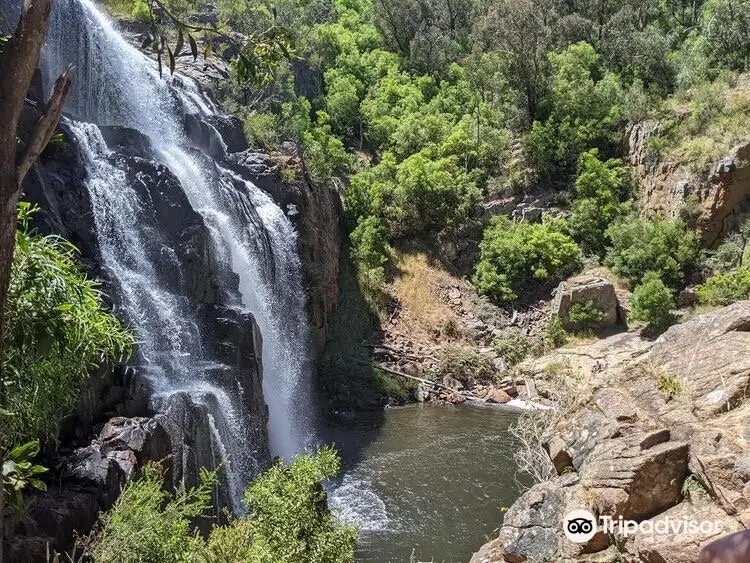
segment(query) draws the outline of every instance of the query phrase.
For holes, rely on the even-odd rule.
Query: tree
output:
[[[573,172],[580,153],[592,147],[598,148],[604,156],[614,153],[617,140],[617,130],[621,117],[620,97],[622,92],[619,78],[614,73],[604,70],[601,57],[589,43],[581,42],[570,46],[561,52],[548,54],[555,72],[552,88],[546,101],[551,109],[549,117],[544,121],[536,121],[526,139],[526,146],[539,171],[550,179],[566,181]]]
[[[570,219],[570,228],[574,237],[585,252],[601,257],[603,256],[607,245],[606,228],[625,213],[628,206],[621,201],[624,200],[627,171],[620,160],[613,159],[603,162],[598,158],[598,149],[593,149],[582,154],[579,160],[579,172],[575,185],[576,199],[573,203],[573,213]]]
[[[581,266],[581,256],[580,249],[571,238],[547,224],[514,223],[506,218],[496,217],[485,230],[480,246],[481,256],[473,277],[473,282],[479,291],[486,294],[499,303],[513,302],[523,297],[522,293],[527,293],[526,297],[533,297],[535,292],[574,273]]]
[[[494,5],[478,25],[479,42],[489,50],[499,51],[507,57],[511,81],[521,96],[529,123],[537,118],[539,103],[544,94],[548,63],[546,55],[550,40],[550,31],[547,20],[549,1],[535,2],[531,0],[501,0]]]
[[[636,287],[631,300],[631,315],[634,320],[641,321],[648,323],[648,330],[656,332],[667,328],[674,320],[671,310],[673,303],[673,293],[662,281],[656,272],[648,272],[644,277],[642,283]]]
[[[607,252],[606,263],[611,266],[616,274],[625,278],[635,285],[640,284],[648,272],[655,272],[668,288],[677,289],[683,287],[689,276],[695,269],[700,259],[699,242],[696,234],[686,228],[685,224],[680,221],[670,221],[658,218],[653,221],[644,220],[631,217],[626,217],[608,228],[606,234],[612,242]]]
[[[17,132],[27,93],[37,66],[49,19],[52,0],[24,0],[14,34],[6,44],[0,63],[0,157],[0,365],[4,357],[3,345],[5,305],[15,244],[16,210],[24,177],[52,137],[57,126],[71,82],[71,69],[66,70],[57,80],[48,100],[23,147],[18,151]],[[0,487],[0,530],[3,530],[4,494]],[[5,406],[3,386],[4,374],[0,366],[0,406]],[[0,541],[0,563],[2,563],[2,541]],[[0,450],[0,466],[3,456]]]

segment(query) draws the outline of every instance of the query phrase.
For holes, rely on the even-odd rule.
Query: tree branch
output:
[[[19,156],[17,160],[16,173],[19,187],[28,171],[35,162],[54,134],[62,112],[71,84],[71,75],[75,68],[71,65],[59,76],[51,93],[43,113],[35,125],[30,138],[25,149]]]
[[[7,47],[0,60],[0,129],[0,163],[6,164],[15,162],[16,144],[16,130],[28,88],[37,65],[47,26],[51,9],[51,0],[24,0],[19,20],[13,36],[8,43]]]

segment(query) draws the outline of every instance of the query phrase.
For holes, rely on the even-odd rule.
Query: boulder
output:
[[[680,502],[682,484],[688,474],[688,458],[689,448],[688,443],[669,441],[669,432],[661,431],[634,434],[626,437],[610,439],[600,443],[590,452],[580,470],[581,483],[590,495],[590,506],[599,514],[638,520],[648,518]]]
[[[618,322],[618,302],[614,286],[610,281],[597,275],[585,274],[574,277],[560,283],[555,291],[554,297],[551,308],[553,315],[557,315],[568,329],[569,327],[568,313],[572,305],[591,301],[596,308],[604,314],[597,326],[601,327],[612,326]]]
[[[710,530],[707,523],[704,529],[697,528],[691,533],[650,534],[637,532],[631,540],[632,544],[629,549],[641,563],[697,563],[700,550],[706,545],[724,535],[741,529],[742,527],[736,519],[729,516],[707,497],[702,497],[695,500],[685,501],[650,519],[651,525],[659,530],[659,523],[668,520],[676,523],[693,521],[697,523],[710,522],[714,524]]]
[[[656,341],[648,358],[644,363],[645,368],[657,368],[660,374],[673,374],[680,382],[680,393],[690,402],[693,414],[700,419],[705,419],[736,407],[745,399],[750,383],[750,356],[747,352],[750,347],[750,301],[741,301],[724,308],[696,317],[684,323],[672,326]],[[654,406],[664,413],[678,409],[679,405]]]
[[[469,563],[502,563],[504,560],[504,552],[501,540],[497,538],[483,545],[478,552],[474,553]]]
[[[504,552],[504,560],[510,563],[516,563],[526,561],[552,561],[558,549],[559,539],[558,534],[562,533],[561,526],[565,504],[565,492],[561,483],[556,480],[537,484],[527,491],[512,505],[506,514],[498,538]]]
[[[99,435],[100,449],[101,453],[111,459],[115,460],[128,477],[131,477],[136,468],[143,465],[149,461],[166,459],[172,450],[170,438],[166,430],[157,419],[141,417],[126,418],[117,416],[106,423]]]
[[[487,402],[491,403],[500,404],[504,404],[510,401],[511,397],[504,391],[495,387],[491,387],[488,391],[484,398]]]

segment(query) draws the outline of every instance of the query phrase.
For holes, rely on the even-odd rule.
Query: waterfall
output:
[[[192,116],[204,123],[219,110],[187,76],[159,77],[155,62],[130,45],[90,0],[56,0],[40,64],[46,90],[70,62],[77,68],[66,110],[66,125],[85,155],[86,185],[91,198],[101,265],[119,311],[137,333],[139,341],[136,362],[149,387],[151,409],[164,413],[175,397],[185,397],[206,411],[204,433],[212,450],[229,456],[228,485],[233,506],[238,512],[242,489],[259,470],[251,418],[241,398],[245,390],[210,353],[207,339],[211,338],[199,311],[184,290],[173,246],[160,234],[158,213],[149,207],[150,195],[126,171],[107,145],[103,131],[114,126],[137,131],[149,142],[159,179],[175,178],[184,197],[210,233],[209,250],[218,264],[227,264],[238,283],[238,297],[231,305],[253,316],[262,336],[263,394],[269,411],[268,432],[271,454],[288,458],[303,450],[312,440],[312,413],[305,300],[295,228],[269,196],[225,162],[226,146],[222,143],[213,151],[200,151],[186,132],[186,118]]]

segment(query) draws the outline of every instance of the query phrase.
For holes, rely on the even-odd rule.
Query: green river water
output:
[[[328,428],[327,439],[336,443],[343,458],[344,473],[342,479],[332,485],[328,500],[341,518],[359,523],[361,532],[358,561],[384,563],[413,561],[467,562],[473,554],[502,523],[501,507],[508,507],[519,495],[521,490],[513,461],[514,443],[507,429],[518,415],[495,407],[465,405],[453,406],[412,405],[358,418],[342,427]]]

